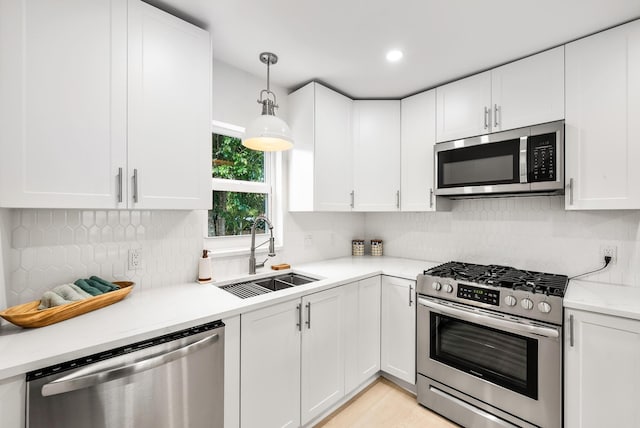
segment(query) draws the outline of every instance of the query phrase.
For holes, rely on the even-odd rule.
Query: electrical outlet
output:
[[[129,270],[133,270],[137,269],[141,267],[142,259],[141,249],[129,249],[128,252],[128,266]]]
[[[313,236],[310,234],[304,236],[304,248],[310,248],[313,244]]]
[[[617,246],[613,245],[607,245],[601,247],[601,252],[600,250],[601,256],[602,258],[607,257],[611,257],[611,261],[610,264],[615,264],[617,261]]]

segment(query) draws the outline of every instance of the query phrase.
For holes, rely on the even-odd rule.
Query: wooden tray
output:
[[[37,309],[40,304],[39,300],[17,305],[0,312],[0,317],[16,325],[26,328],[42,327],[62,321],[118,302],[128,295],[133,288],[134,283],[127,281],[120,281],[112,283],[118,286],[122,289],[109,292],[79,301],[58,306],[41,310]]]

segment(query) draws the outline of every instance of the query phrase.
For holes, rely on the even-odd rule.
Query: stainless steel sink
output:
[[[247,298],[300,285],[306,284],[312,282],[317,281],[317,279],[298,274],[292,273],[283,274],[252,281],[247,281],[225,285],[220,288],[241,298]]]

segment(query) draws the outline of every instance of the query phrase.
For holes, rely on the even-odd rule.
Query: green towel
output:
[[[100,282],[89,279],[84,279],[90,286],[95,288],[99,290],[103,293],[108,293],[106,292],[114,291],[111,288],[100,283]]]
[[[101,289],[96,288],[91,285],[84,279],[78,279],[73,283],[83,290],[93,296],[99,295],[104,293],[100,290]]]
[[[91,276],[90,279],[91,280],[98,282],[103,285],[108,287],[113,291],[118,290],[121,288],[120,287],[114,284],[99,277],[95,276]]]

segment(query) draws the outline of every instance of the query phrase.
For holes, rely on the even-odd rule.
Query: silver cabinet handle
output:
[[[103,383],[126,377],[158,367],[186,356],[203,348],[217,341],[219,338],[218,334],[214,334],[198,341],[175,350],[130,364],[122,367],[112,368],[96,373],[78,376],[73,374],[61,378],[44,385],[41,390],[42,396],[50,396],[82,389]]]
[[[310,329],[310,325],[311,309],[311,304],[309,301],[306,305],[307,311],[307,321],[305,322],[307,326],[308,329]]]
[[[400,206],[400,190],[397,190],[396,195],[396,206],[399,210]]]
[[[138,174],[137,169],[134,169],[133,178],[133,201],[137,204],[139,199],[138,192]]]
[[[354,198],[355,191],[352,190],[350,193],[351,202],[350,203],[351,208],[354,208],[354,204],[355,196]]]
[[[494,103],[494,127],[497,127],[498,125],[498,114],[499,108],[496,103],[495,105]]]
[[[118,171],[117,177],[118,185],[117,198],[117,202],[119,203],[123,202],[123,168],[119,168]]]
[[[488,129],[489,127],[489,109],[486,105],[484,108],[484,129]]]
[[[411,307],[413,303],[412,297],[413,292],[413,288],[411,283],[409,286],[409,306]]]
[[[571,314],[569,317],[569,335],[570,347],[574,347],[574,315]]]
[[[430,208],[433,208],[433,197],[434,195],[433,188],[430,188],[429,200]]]
[[[298,316],[298,321],[296,325],[299,331],[303,330],[302,329],[302,311],[301,304],[298,304],[296,308],[297,308]]]
[[[574,201],[574,195],[573,191],[574,185],[573,187],[574,179],[572,178],[570,178],[569,183],[569,204],[572,205],[573,205]]]

